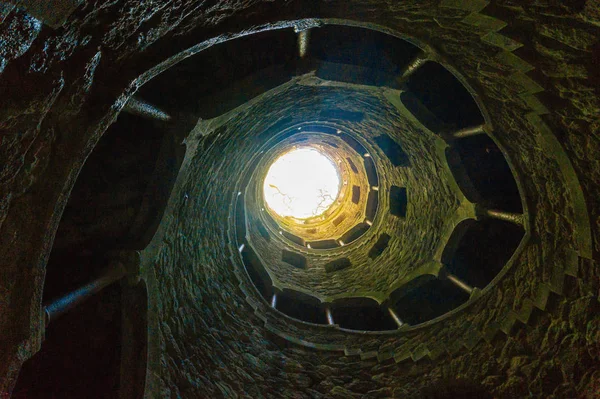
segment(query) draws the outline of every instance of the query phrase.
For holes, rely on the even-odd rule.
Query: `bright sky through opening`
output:
[[[317,216],[323,213],[334,203],[338,196],[340,187],[340,178],[337,168],[329,158],[312,148],[301,148],[286,153],[280,157],[271,165],[264,182],[264,198],[270,209],[280,216],[290,216],[298,219],[302,219]]]

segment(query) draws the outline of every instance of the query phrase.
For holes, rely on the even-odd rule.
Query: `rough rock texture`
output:
[[[448,378],[464,378],[483,385],[500,397],[597,397],[600,389],[598,308],[600,235],[600,164],[598,76],[600,24],[599,5],[593,0],[565,4],[552,1],[486,1],[461,2],[457,0],[385,2],[245,1],[216,3],[199,1],[89,1],[85,1],[59,30],[51,31],[12,6],[0,5],[0,159],[0,392],[9,391],[21,363],[40,347],[40,302],[45,264],[65,201],[84,160],[135,88],[163,67],[144,73],[184,49],[220,35],[228,35],[268,23],[304,17],[334,17],[375,23],[429,44],[467,76],[487,106],[497,140],[503,145],[519,174],[526,177],[523,188],[531,214],[531,242],[497,284],[470,307],[441,322],[393,336],[360,336],[316,330],[268,316],[268,309],[259,309],[268,318],[267,329],[251,310],[238,286],[224,241],[228,240],[223,224],[209,223],[199,229],[183,222],[187,216],[216,219],[227,217],[214,190],[197,197],[169,220],[165,244],[157,261],[157,276],[163,283],[160,309],[161,367],[162,390],[156,397],[414,397],[420,388]],[[276,335],[336,346],[332,352],[309,349],[280,339]],[[214,147],[226,151],[229,143],[220,140]],[[214,174],[206,178],[222,189]]]
[[[513,397],[531,391],[533,395],[563,397],[583,392],[589,382],[573,370],[560,386],[554,381],[559,369],[556,362],[542,363],[540,359],[553,358],[560,352],[560,342],[574,330],[563,330],[564,336],[555,338],[551,325],[561,318],[561,309],[568,305],[575,290],[588,290],[588,302],[574,312],[584,312],[584,320],[590,320],[597,302],[593,293],[598,281],[570,280],[563,286],[564,272],[559,268],[558,278],[552,275],[551,289],[567,298],[536,288],[531,296],[537,306],[548,313],[533,308],[531,298],[524,301],[517,316],[509,313],[516,298],[521,300],[536,282],[536,269],[540,267],[531,253],[523,253],[502,281],[469,308],[439,323],[395,334],[348,334],[325,327],[313,327],[282,319],[257,298],[249,301],[256,312],[247,307],[245,298],[255,296],[249,282],[244,280],[240,261],[231,263],[230,258],[235,249],[219,246],[205,247],[210,242],[226,242],[231,239],[218,223],[202,229],[201,239],[196,225],[187,220],[225,220],[229,209],[220,205],[222,197],[235,197],[238,173],[227,173],[238,168],[250,154],[245,151],[253,133],[252,129],[241,132],[236,127],[256,124],[252,118],[291,101],[279,100],[280,94],[241,112],[242,120],[232,119],[231,130],[221,129],[209,146],[199,145],[202,151],[192,153],[189,173],[177,191],[163,241],[167,244],[159,250],[155,262],[163,308],[161,332],[167,355],[162,361],[169,365],[181,356],[206,359],[201,368],[194,363],[181,368],[169,366],[162,385],[182,396],[200,394],[208,385],[212,395],[232,396],[235,391],[249,397],[303,397],[300,390],[310,397],[347,397],[353,395],[371,397],[415,397],[420,389],[439,379],[463,378],[476,381],[500,396]],[[254,391],[254,387],[234,388],[252,370],[272,370],[272,366],[281,372],[276,390],[266,381],[260,380],[265,389]],[[597,356],[586,341],[570,338],[571,348],[582,348],[577,353],[568,355],[593,370]],[[260,337],[261,345],[254,344],[254,338],[258,332],[253,323],[265,324],[268,331],[301,345],[292,351],[278,352],[282,342],[269,333]],[[215,372],[221,363],[230,364],[239,377],[224,385],[223,379],[232,378],[229,373]],[[583,271],[590,267],[576,258],[562,261]],[[202,380],[182,387],[179,382],[202,374]],[[271,117],[294,115],[294,111],[284,107]],[[282,372],[291,363],[298,362],[300,371]],[[197,316],[203,318],[205,329],[193,328]],[[241,293],[236,283],[236,273],[246,287]],[[518,326],[520,322],[533,324],[533,332]],[[213,331],[222,323],[233,329]],[[295,102],[294,109],[302,113],[303,106]],[[530,275],[515,280],[516,272]],[[552,347],[538,343],[554,340]],[[190,285],[178,285],[177,281],[190,281]],[[307,105],[305,118],[312,113]],[[301,346],[317,347],[316,352]],[[317,365],[327,365],[325,373]],[[223,158],[222,153],[237,155]]]
[[[397,282],[411,276],[415,277],[434,260],[434,255],[445,243],[442,236],[460,204],[457,193],[452,190],[443,171],[445,159],[440,159],[436,150],[437,136],[426,130],[413,119],[409,119],[386,100],[382,91],[362,92],[345,87],[305,86],[300,83],[281,93],[270,95],[260,101],[260,105],[241,112],[219,131],[220,138],[231,142],[231,149],[223,150],[230,154],[232,163],[220,167],[217,159],[209,159],[209,164],[214,162],[216,168],[235,178],[240,176],[270,131],[269,127],[284,119],[287,125],[318,119],[319,111],[341,108],[345,111],[363,111],[366,117],[360,122],[336,121],[338,128],[362,137],[371,144],[373,156],[377,159],[380,178],[379,214],[371,227],[357,243],[324,253],[306,252],[310,267],[304,270],[277,269],[275,265],[280,261],[281,249],[289,248],[276,240],[256,246],[256,250],[263,259],[266,267],[273,270],[277,279],[287,287],[311,293],[322,300],[353,296],[369,296],[385,300]],[[411,167],[394,167],[384,155],[379,155],[373,137],[386,133],[402,144],[405,151],[410,155]],[[404,185],[410,192],[410,211],[405,220],[389,215],[389,189],[392,184]],[[368,252],[383,230],[394,236],[390,250],[376,260],[369,259]],[[326,262],[347,255],[355,266],[329,276],[324,269]],[[225,183],[226,175],[221,180],[230,193],[237,192],[235,182]],[[208,164],[202,163],[200,168],[205,170]]]

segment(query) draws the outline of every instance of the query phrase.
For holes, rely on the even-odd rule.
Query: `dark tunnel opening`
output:
[[[473,223],[469,223],[450,259],[445,262],[449,271],[470,285],[480,288],[487,286],[506,264],[517,248],[525,233],[522,227],[510,222],[492,219],[488,219]]]
[[[436,318],[448,312],[464,303],[469,299],[469,295],[455,286],[447,280],[442,280],[429,275],[421,276],[414,280],[409,284],[394,291],[390,296],[390,306],[404,323],[411,325],[417,325]]]
[[[394,216],[403,218],[406,217],[408,200],[407,191],[405,187],[392,186],[389,193],[390,213]]]
[[[387,135],[380,135],[374,138],[375,143],[379,146],[386,156],[389,159],[393,166],[409,166],[410,164],[408,156],[406,153],[396,141]]]
[[[523,209],[520,194],[513,174],[502,152],[491,138],[485,134],[455,140],[452,147],[458,153],[461,162],[473,186],[481,197],[482,204],[490,208],[495,208],[514,213],[522,213]]]
[[[306,246],[306,243],[304,239],[298,236],[288,232],[282,229],[281,233],[285,238],[298,245],[302,246]]]
[[[385,250],[388,247],[391,236],[385,233],[384,233],[379,236],[379,237],[375,244],[373,245],[368,254],[369,258],[373,259],[381,255]]]
[[[188,113],[204,119],[214,118],[243,104],[270,89],[285,83],[293,77],[296,55],[296,34],[290,29],[262,32],[223,42],[186,59],[154,78],[151,83],[141,88],[140,96],[172,113]]]
[[[348,258],[344,257],[345,258],[339,258],[329,262],[325,264],[324,268],[327,273],[335,272],[341,270],[345,269],[351,266],[352,264],[350,260]]]
[[[364,223],[360,223],[355,226],[343,235],[340,239],[344,244],[348,244],[353,242],[362,236],[370,227],[368,224]]]
[[[285,290],[277,294],[276,309],[289,316],[302,321],[317,324],[327,324],[324,307],[318,299],[306,294],[297,291],[289,290]]]
[[[311,49],[311,55],[321,62],[317,70],[317,76],[323,79],[359,84],[397,87],[395,79],[399,74],[401,70],[419,51],[417,47],[406,41],[374,30],[353,27],[339,26],[326,26],[315,30],[312,36],[314,45]]]
[[[457,130],[483,124],[484,120],[480,110],[472,96],[462,83],[450,72],[438,62],[428,62],[408,78],[407,88],[411,95],[428,111],[449,130]],[[431,123],[423,123],[426,126]]]
[[[103,135],[81,169],[61,218],[46,268],[42,298],[43,306],[48,305],[79,290],[104,275],[121,251],[131,252],[146,247],[154,234],[166,208],[185,153],[185,146],[181,145],[181,134],[173,131],[185,127],[179,122],[173,124],[146,119],[123,112]],[[138,344],[140,354],[144,354],[144,318],[141,313],[136,315],[137,327],[130,329],[123,312],[138,301],[143,301],[144,292],[124,293],[122,280],[113,283],[48,324],[41,350],[26,362],[21,370],[13,395],[18,398],[77,397],[101,398],[118,396],[121,391],[125,397],[139,397],[146,365],[144,357],[140,355],[136,360],[137,369],[122,370],[124,356]],[[128,347],[123,351],[123,334],[127,334]]]
[[[246,242],[241,252],[242,261],[249,276],[253,284],[262,297],[269,301],[273,294],[273,285],[270,277],[264,267],[263,263],[252,247]]]
[[[368,298],[350,298],[337,300],[332,305],[332,311],[334,320],[340,327],[353,330],[370,331],[380,331],[393,330],[397,329],[397,325],[383,307],[373,300]]]
[[[307,265],[307,261],[306,257],[301,254],[285,250],[282,251],[281,260],[284,262],[296,268],[300,269],[304,269]]]
[[[35,355],[25,362],[20,372],[13,394],[13,398],[83,397],[98,398],[117,397],[120,387],[120,373],[122,344],[121,287],[115,284],[50,324],[47,328],[42,349]],[[84,280],[89,274],[80,270],[80,278],[75,280]]]

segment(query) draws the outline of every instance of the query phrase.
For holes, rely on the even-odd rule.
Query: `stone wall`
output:
[[[415,38],[432,47],[466,76],[489,110],[493,133],[524,180],[523,188],[531,216],[532,240],[502,277],[475,303],[443,321],[392,336],[360,336],[315,330],[273,317],[259,302],[254,313],[237,282],[227,246],[225,223],[215,223],[228,215],[216,190],[227,190],[225,170],[208,161],[233,149],[233,141],[217,140],[206,153],[195,156],[196,165],[207,165],[201,176],[213,190],[193,197],[168,218],[164,244],[154,263],[161,290],[159,311],[162,363],[158,371],[163,389],[155,397],[415,397],[421,387],[458,378],[484,385],[498,397],[596,397],[600,388],[600,324],[597,317],[599,284],[600,212],[596,199],[600,196],[598,67],[600,16],[598,4],[591,0],[572,3],[533,1],[462,2],[457,0],[385,2],[246,1],[209,6],[204,1],[175,2],[161,0],[152,2],[124,1],[85,1],[59,30],[52,30],[11,6],[0,5],[0,88],[0,159],[0,357],[1,391],[9,391],[21,363],[39,348],[41,327],[40,304],[45,265],[67,196],[88,153],[135,89],[167,65],[156,66],[188,47],[268,23],[307,17],[327,17],[369,22]],[[323,351],[296,344],[300,336],[323,344]],[[194,191],[189,182],[178,193]]]
[[[230,175],[237,180],[242,175],[253,156],[266,138],[264,133],[279,120],[286,119],[286,125],[319,119],[319,111],[341,108],[345,111],[363,111],[366,117],[360,122],[337,120],[337,128],[362,137],[370,143],[380,176],[379,189],[379,212],[370,230],[354,244],[325,252],[303,251],[311,266],[307,270],[284,270],[290,274],[286,276],[273,267],[281,258],[281,249],[288,248],[276,239],[255,248],[268,269],[273,269],[280,282],[291,288],[299,287],[302,291],[312,293],[323,300],[341,297],[366,296],[386,299],[395,283],[410,276],[431,262],[439,247],[444,245],[443,236],[446,225],[459,206],[457,195],[451,188],[443,172],[445,159],[439,159],[436,149],[436,136],[394,108],[379,91],[372,92],[343,87],[305,86],[300,83],[282,92],[264,96],[257,106],[239,111],[219,133],[219,140],[227,140],[231,145],[227,158],[232,158],[233,163],[215,167],[224,174],[218,178],[224,185]],[[382,134],[388,134],[402,144],[412,161],[409,167],[394,167],[383,154],[378,153],[373,138]],[[389,215],[389,190],[392,183],[407,186],[410,191],[411,211],[405,220]],[[390,250],[374,261],[368,258],[368,253],[382,231],[394,236]],[[330,276],[323,268],[326,262],[347,255],[355,266]],[[229,193],[238,193],[234,179],[221,194],[225,199]],[[199,185],[199,190],[212,192],[216,189]],[[219,165],[219,159],[211,159],[212,164]],[[208,164],[201,164],[205,171]]]

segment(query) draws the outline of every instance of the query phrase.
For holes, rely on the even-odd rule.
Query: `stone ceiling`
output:
[[[600,324],[596,312],[599,289],[600,217],[599,99],[600,11],[595,1],[581,1],[569,6],[557,2],[463,1],[458,0],[389,2],[244,1],[227,3],[157,1],[149,2],[125,1],[84,1],[59,29],[52,29],[10,5],[0,3],[0,103],[0,325],[0,392],[11,390],[21,364],[42,345],[41,294],[48,257],[63,209],[82,165],[101,136],[138,88],[174,63],[226,39],[256,31],[318,23],[304,18],[334,18],[363,23],[406,37],[434,50],[448,64],[461,72],[488,108],[494,136],[523,178],[521,189],[530,213],[531,240],[494,288],[462,312],[401,334],[371,336],[307,328],[299,323],[275,317],[261,302],[250,307],[226,248],[227,232],[222,223],[193,226],[181,220],[224,220],[228,215],[215,191],[200,193],[184,206],[171,207],[159,230],[162,244],[149,247],[144,261],[155,269],[150,286],[157,318],[156,357],[150,362],[154,377],[149,387],[155,396],[212,397],[416,397],[417,390],[452,376],[476,381],[502,398],[530,392],[535,396],[594,397],[600,384]],[[193,192],[190,179],[201,169],[206,183],[223,188],[211,155],[232,151],[233,142],[223,136],[192,167],[185,163],[175,193]],[[189,152],[203,140],[187,142]],[[170,204],[182,205],[183,197],[175,197]]]

